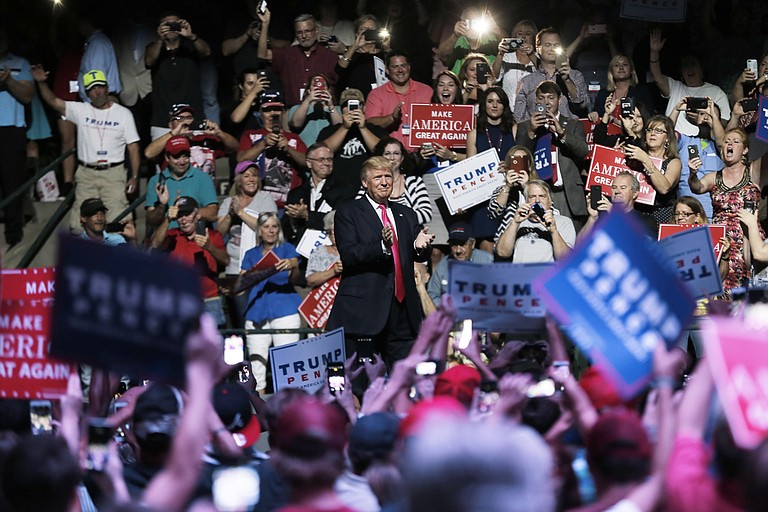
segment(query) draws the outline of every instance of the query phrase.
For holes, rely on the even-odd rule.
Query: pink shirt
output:
[[[399,123],[391,125],[387,129],[395,129],[389,134],[394,138],[400,140],[409,151],[417,150],[417,146],[409,146],[409,131],[411,126],[410,113],[411,104],[429,104],[433,93],[432,88],[427,85],[410,79],[408,83],[408,91],[404,94],[399,94],[389,82],[372,90],[367,97],[365,110],[367,119],[390,115],[398,104],[402,102],[402,115]]]

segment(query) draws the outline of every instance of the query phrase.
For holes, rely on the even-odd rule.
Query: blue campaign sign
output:
[[[534,163],[535,169],[540,179],[545,180],[551,180],[554,175],[554,171],[551,160],[552,160],[552,134],[549,133],[537,139],[534,151]]]
[[[668,261],[668,257],[644,234],[644,229],[637,218],[615,208],[611,214],[600,220],[591,233],[563,260],[535,280],[535,288],[548,308],[572,338],[613,381],[622,397],[629,398],[642,389],[650,378],[652,367],[652,352],[658,342],[664,342],[668,347],[674,345],[691,318],[695,301]]]
[[[765,142],[768,142],[768,97],[761,95],[759,97],[758,114],[756,124],[756,130],[755,134],[757,138]]]
[[[659,240],[658,244],[669,257],[681,281],[685,283],[692,295],[697,299],[719,295],[723,293],[723,288],[713,247],[709,226],[704,225],[699,227],[684,230]]]
[[[533,290],[533,279],[554,264],[548,263],[524,264],[502,263],[491,263],[483,264],[461,261],[449,260],[448,291],[456,308],[457,320],[472,319],[475,329],[498,332],[516,332],[537,331],[543,329],[545,309],[538,295]]]
[[[269,354],[273,383],[273,388],[276,392],[285,388],[301,388],[313,393],[324,385],[326,377],[326,368],[330,362],[344,362],[346,358],[343,327],[320,335],[289,344],[270,348]]]
[[[161,255],[144,253],[125,247],[111,247],[66,235],[60,237],[51,340],[51,355],[58,358],[87,363],[97,367],[145,378],[181,383],[185,381],[184,352],[187,335],[197,324],[202,308],[200,277],[196,270]]]

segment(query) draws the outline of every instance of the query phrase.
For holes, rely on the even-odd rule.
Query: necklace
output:
[[[497,153],[501,153],[501,148],[503,141],[503,134],[500,125],[488,125],[486,131],[486,137],[488,141],[490,147],[496,149]],[[490,129],[493,127],[497,127],[499,130],[498,145],[494,145],[491,140],[490,135]]]

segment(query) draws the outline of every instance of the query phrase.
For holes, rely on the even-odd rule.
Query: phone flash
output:
[[[388,30],[387,29],[383,29],[379,31],[378,35],[382,40],[386,39],[390,37],[390,34]]]
[[[463,322],[462,329],[457,346],[460,350],[466,349],[470,342],[472,338],[473,332],[472,325],[472,319],[465,319]]]
[[[562,47],[558,47],[554,50],[557,55],[561,55],[565,52],[564,51]]]

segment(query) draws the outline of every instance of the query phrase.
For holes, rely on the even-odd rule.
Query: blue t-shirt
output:
[[[711,140],[679,134],[678,151],[682,166],[681,173],[677,195],[678,198],[686,195],[694,197],[700,201],[708,218],[711,222],[713,211],[710,194],[709,193],[698,195],[692,192],[688,183],[688,178],[690,174],[688,164],[688,146],[693,145],[697,146],[700,157],[703,163],[698,174],[700,180],[706,174],[717,171],[723,168],[724,164],[717,153],[716,143]]]
[[[294,287],[289,282],[289,271],[281,271],[253,286],[249,292],[248,307],[246,314],[246,319],[258,324],[268,320],[279,318],[296,314],[301,301],[300,297],[295,291]],[[260,261],[263,256],[261,246],[256,246],[245,253],[241,266],[241,270],[247,270]],[[273,251],[279,259],[299,258],[299,254],[291,243],[284,243],[274,248]]]
[[[211,204],[218,204],[218,200],[213,182],[210,176],[194,166],[190,166],[189,170],[179,179],[173,178],[171,171],[167,168],[160,172],[166,177],[166,184],[169,194],[169,200],[171,204],[176,200],[178,191],[181,196],[188,196],[194,198],[202,208]],[[158,181],[158,175],[155,175],[148,181],[145,208],[154,207],[158,199],[157,193],[155,189]],[[178,227],[178,223],[174,220],[169,224],[169,229],[173,229]]]
[[[103,234],[103,243],[108,246],[116,246],[128,243],[122,235],[115,233],[109,233],[105,231]],[[97,242],[89,237],[84,230],[81,234],[81,238],[92,241]]]
[[[20,102],[5,89],[0,92],[0,126],[26,127],[24,105]],[[0,69],[8,68],[11,72],[11,76],[17,81],[33,81],[29,62],[25,59],[14,55],[10,53],[6,53],[5,57],[0,62]]]

